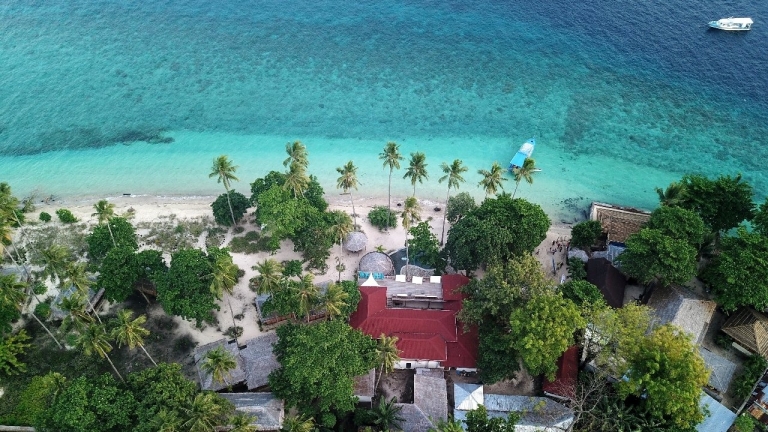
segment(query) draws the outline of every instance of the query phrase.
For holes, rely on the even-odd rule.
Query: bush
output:
[[[586,303],[589,304],[595,304],[605,301],[601,292],[596,286],[584,280],[572,280],[560,285],[560,289],[564,297],[571,300],[579,306]]]
[[[568,272],[570,278],[575,281],[581,280],[585,280],[587,276],[586,264],[580,259],[576,257],[572,257],[567,260],[567,264]]]
[[[768,362],[762,357],[758,355],[754,355],[745,361],[743,371],[734,381],[732,387],[734,396],[738,402],[744,401],[750,394],[756,382],[762,375],[768,365]]]
[[[42,282],[37,281],[34,285],[32,289],[33,293],[36,295],[44,295],[47,291],[47,286]]]
[[[57,209],[56,213],[59,219],[62,223],[66,223],[68,224],[77,222],[78,220],[72,213],[70,210],[66,209]]]
[[[39,220],[43,222],[50,222],[52,218],[50,214],[46,212],[41,212],[39,216]]]
[[[222,194],[211,204],[215,221],[221,225],[228,226],[232,226],[232,215],[233,213],[235,221],[239,221],[251,204],[249,200],[242,194],[238,193],[234,190],[230,190],[229,193],[232,209],[232,214],[230,212],[229,203],[227,199],[227,194]]]
[[[578,223],[573,226],[571,234],[571,245],[582,250],[589,251],[589,248],[594,245],[603,233],[602,227],[599,221],[589,220]]]
[[[396,228],[398,216],[396,212],[390,210],[386,207],[382,206],[376,206],[369,212],[368,217],[371,224],[381,230],[389,228]]]
[[[448,221],[453,224],[472,211],[477,208],[474,198],[468,192],[462,192],[449,198],[446,209],[446,216]]]
[[[300,276],[303,270],[302,266],[302,262],[298,260],[292,260],[288,261],[284,261],[282,264],[283,268],[282,274],[287,277],[296,276]]]
[[[238,227],[235,227],[233,231],[234,231],[235,234],[240,234],[244,232],[245,231],[245,227],[241,226],[236,226]]]
[[[34,312],[36,316],[42,320],[46,319],[50,316],[51,312],[51,305],[48,303],[39,303],[35,308]]]

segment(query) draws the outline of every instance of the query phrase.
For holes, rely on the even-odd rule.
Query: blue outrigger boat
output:
[[[516,168],[521,168],[526,158],[531,157],[535,147],[535,138],[531,138],[521,145],[518,151],[512,159],[509,166],[509,170],[513,170]]]

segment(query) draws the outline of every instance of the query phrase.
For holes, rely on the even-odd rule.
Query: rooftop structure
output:
[[[686,288],[678,287],[657,288],[652,294],[647,306],[652,308],[658,324],[672,323],[693,337],[693,342],[700,345],[704,337],[716,307],[716,303],[702,298]]]
[[[426,432],[434,429],[436,423],[440,420],[446,420],[448,417],[446,380],[444,379],[442,370],[418,368],[414,377],[414,404],[395,404],[401,408],[400,414],[404,419],[399,430],[406,432]]]
[[[51,304],[51,313],[53,319],[60,320],[67,316],[67,312],[63,311],[60,306],[62,300],[75,294],[79,291],[74,285],[70,285],[69,288],[60,291]],[[88,291],[88,300],[85,302],[86,312],[92,312],[91,305],[92,305],[98,310],[97,306],[103,296],[105,290],[103,288],[96,291],[90,288]]]
[[[256,337],[247,341],[245,348],[241,350],[240,356],[244,365],[245,375],[245,379],[248,389],[251,390],[266,386],[268,383],[268,377],[270,373],[281,366],[273,352],[273,346],[277,343],[278,339],[275,331],[263,333]]]
[[[543,385],[543,391],[545,395],[561,399],[570,399],[575,396],[576,384],[578,377],[578,346],[574,345],[566,350],[557,361],[558,368],[555,380],[551,382],[545,378]]]
[[[356,310],[350,318],[350,325],[375,338],[382,334],[399,337],[397,344],[402,361],[407,363],[424,361],[439,362],[441,366],[450,367],[475,368],[476,364],[478,341],[476,330],[464,333],[462,323],[457,322],[456,315],[460,310],[463,296],[455,290],[468,283],[469,279],[460,275],[443,276],[440,284],[443,302],[441,310],[425,309],[387,308],[387,288],[360,286],[361,299]]]
[[[736,369],[736,364],[729,360],[701,346],[699,350],[706,366],[710,371],[710,375],[708,385],[713,388],[722,393],[727,392]]]
[[[354,382],[353,395],[357,397],[360,402],[371,402],[375,393],[375,382],[376,370],[372,369],[364,375],[358,376],[354,378]]]
[[[384,253],[375,251],[368,253],[361,258],[358,265],[358,270],[362,272],[371,273],[382,273],[387,276],[391,276],[395,274],[395,268],[389,256]]]
[[[358,252],[362,250],[366,247],[368,240],[367,236],[363,232],[357,231],[349,233],[343,243],[344,248],[351,252]]]
[[[733,338],[737,344],[752,353],[768,358],[768,317],[750,308],[742,308],[728,318],[721,330]]]
[[[593,202],[590,211],[590,219],[599,221],[603,229],[607,236],[607,242],[625,242],[630,235],[637,232],[647,223],[650,218],[650,212],[633,208],[617,206],[598,202]]]
[[[242,382],[246,380],[246,375],[244,371],[243,362],[237,345],[233,342],[228,342],[224,339],[216,341],[195,348],[193,356],[197,370],[200,383],[203,390],[217,391]],[[235,369],[231,370],[224,381],[214,381],[212,375],[205,371],[201,366],[205,361],[207,353],[219,347],[223,347],[227,351],[235,358],[237,364]]]
[[[626,278],[619,270],[614,267],[608,259],[604,258],[591,258],[587,263],[587,281],[595,285],[599,289],[608,305],[614,308],[619,308],[623,307],[626,283]]]
[[[253,416],[256,419],[251,424],[255,426],[257,431],[277,431],[281,429],[284,417],[284,403],[281,399],[277,398],[271,393],[221,393],[220,396],[229,401],[235,406],[236,411]]]
[[[736,414],[731,411],[711,397],[702,391],[699,406],[706,409],[709,415],[700,423],[696,427],[696,432],[727,432],[736,419]]]

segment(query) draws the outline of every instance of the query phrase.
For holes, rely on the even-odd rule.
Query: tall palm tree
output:
[[[9,224],[4,220],[0,217],[0,253],[5,252],[11,260],[17,267],[21,268],[18,258],[18,250],[17,253],[17,257],[14,256],[6,246],[13,244],[13,237],[12,230]]]
[[[336,171],[341,175],[337,180],[337,188],[342,189],[345,194],[349,193],[353,211],[354,224],[357,228],[356,217],[357,215],[355,209],[353,196],[351,190],[353,189],[357,190],[359,184],[357,178],[357,168],[350,159],[344,166],[336,168]]]
[[[228,386],[231,385],[227,379],[227,378],[231,378],[231,371],[237,367],[237,363],[233,354],[224,348],[224,346],[218,346],[218,347],[207,352],[203,361],[200,366],[203,371],[210,374],[215,382],[223,383]]]
[[[257,427],[253,424],[257,419],[256,417],[248,414],[242,413],[236,413],[230,417],[227,427],[228,427],[228,432],[257,432]]]
[[[25,299],[27,290],[27,284],[19,281],[12,275],[0,275],[0,305],[21,309]],[[36,315],[33,311],[29,313],[44,329],[59,347],[60,349],[64,349],[62,345],[54,336],[48,328]]]
[[[521,180],[525,180],[528,184],[533,184],[533,174],[537,172],[538,170],[535,165],[535,160],[531,158],[526,158],[523,163],[523,166],[515,168],[513,172],[516,185],[512,198],[514,198],[517,190],[521,181]]]
[[[109,338],[105,330],[103,325],[91,324],[80,334],[77,340],[78,347],[88,356],[96,354],[103,359],[107,360],[120,380],[125,382],[123,378],[116,368],[108,354],[112,350],[112,346],[109,341]]]
[[[72,259],[70,251],[63,246],[56,244],[52,244],[52,245],[40,251],[39,251],[36,263],[41,265],[43,268],[41,275],[44,279],[50,279],[50,281],[61,285],[63,280],[63,275],[68,263]]]
[[[226,420],[229,405],[219,396],[215,393],[211,392],[201,392],[194,395],[181,409],[183,416],[183,420],[180,426],[180,431],[191,432],[215,432],[220,424]]]
[[[135,349],[138,345],[156,367],[157,364],[144,347],[144,338],[150,334],[150,331],[143,327],[147,319],[145,315],[141,315],[132,320],[133,312],[124,308],[119,312],[115,321],[116,325],[112,330],[111,335],[117,342],[118,346],[126,345],[131,349]]]
[[[116,247],[116,243],[109,222],[114,216],[114,212],[115,204],[110,203],[106,200],[100,200],[94,206],[95,212],[90,216],[97,216],[99,225],[106,222],[109,232],[111,238],[114,246]]]
[[[313,274],[307,274],[302,276],[297,288],[298,288],[297,294],[299,301],[299,312],[301,315],[305,315],[307,324],[310,321],[310,314],[317,301],[319,293],[317,286],[314,285],[313,280]]]
[[[384,148],[382,153],[379,154],[379,159],[383,161],[383,167],[389,168],[388,204],[388,218],[391,217],[391,185],[393,170],[396,169],[400,170],[400,161],[405,160],[399,150],[399,144],[392,142],[388,142]],[[391,224],[388,219],[387,230]]]
[[[296,142],[286,144],[286,152],[289,156],[283,162],[283,166],[288,167],[291,165],[295,164],[299,167],[302,167],[305,171],[308,167],[308,153],[304,144],[299,141],[294,141]]]
[[[442,245],[444,242],[445,224],[447,212],[447,204],[450,197],[450,192],[452,188],[459,189],[461,183],[464,183],[465,181],[461,174],[469,170],[464,166],[462,161],[456,158],[450,166],[445,162],[441,164],[441,169],[445,175],[440,178],[438,182],[442,183],[447,180],[448,188],[446,202],[446,211],[444,211],[443,225],[440,244]]]
[[[223,183],[226,193],[233,224],[234,227],[236,224],[230,198],[229,190],[230,190],[231,181],[239,181],[239,179],[234,175],[238,167],[233,165],[231,160],[225,155],[222,155],[215,159],[214,158],[209,178],[217,177],[217,183]]]
[[[410,229],[414,223],[420,220],[420,214],[421,208],[415,196],[412,196],[405,199],[402,215],[402,222],[406,235],[405,239],[406,245],[406,266],[409,265],[409,249],[408,234]],[[408,276],[406,267],[406,277]]]
[[[665,190],[657,187],[655,190],[658,195],[661,206],[674,206],[679,205],[684,197],[685,191],[685,185],[680,182],[671,182]]]
[[[427,167],[425,154],[421,152],[411,153],[409,165],[403,178],[409,178],[413,186],[413,196],[415,196],[416,183],[423,183],[423,180],[428,179],[428,173],[426,167]]]
[[[396,363],[400,360],[399,351],[396,344],[399,339],[395,336],[389,337],[382,333],[377,342],[376,352],[377,362],[379,366],[379,375],[376,381],[374,388],[378,388],[379,383],[384,373],[392,372]]]
[[[310,417],[306,417],[303,415],[298,415],[296,416],[289,416],[285,417],[281,431],[284,432],[310,432],[314,431],[314,419]]]
[[[294,199],[304,195],[304,192],[309,188],[310,178],[307,176],[305,167],[302,166],[297,163],[292,163],[289,168],[288,173],[287,171],[285,181],[283,188],[292,192]]]
[[[328,228],[330,233],[334,239],[338,239],[339,243],[339,258],[343,254],[342,247],[343,239],[352,232],[354,231],[354,225],[348,214],[339,210],[333,210],[331,213],[332,224]]]
[[[78,292],[82,294],[89,306],[92,314],[99,322],[101,324],[102,322],[96,310],[94,305],[90,300],[90,290],[91,282],[86,273],[86,263],[79,263],[69,262],[65,268],[64,273],[64,280],[62,281],[64,285],[70,284],[76,288]]]
[[[394,397],[388,401],[381,399],[379,403],[371,412],[373,416],[372,423],[377,426],[381,431],[389,431],[394,428],[399,428],[400,426],[405,420],[400,414],[402,406],[395,405],[397,401]]]
[[[93,317],[86,312],[86,303],[82,294],[78,292],[74,292],[69,296],[62,298],[59,304],[60,309],[66,313],[60,328],[62,331],[67,332],[71,329],[73,329],[79,333],[82,333],[86,328],[94,323]]]
[[[224,253],[217,256],[212,265],[212,269],[210,291],[220,299],[225,292],[227,295],[227,300],[233,324],[233,329],[237,328],[233,311],[231,300],[237,280],[238,266],[234,264],[230,253]],[[237,334],[235,331],[235,340],[238,345]]]
[[[283,269],[280,263],[272,259],[267,259],[253,267],[259,274],[256,278],[257,283],[256,288],[257,294],[273,293],[279,290],[281,281],[283,277],[282,273]]]
[[[342,286],[331,282],[328,287],[325,294],[322,298],[322,305],[325,309],[328,320],[331,320],[335,317],[340,316],[343,308],[347,306],[348,293],[343,290]]]
[[[494,162],[490,171],[486,170],[479,170],[478,173],[482,175],[483,179],[477,184],[483,188],[487,197],[490,195],[495,195],[499,189],[503,189],[502,182],[508,180],[503,176],[504,170],[498,162]]]

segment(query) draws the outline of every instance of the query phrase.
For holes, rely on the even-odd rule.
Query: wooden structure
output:
[[[599,221],[607,237],[606,243],[613,242],[617,242],[624,243],[629,236],[637,232],[647,223],[650,218],[650,212],[628,207],[622,207],[604,203],[593,202],[590,209],[590,219]]]
[[[752,353],[768,358],[768,317],[758,312],[751,308],[742,308],[734,314],[726,321],[721,330],[734,339],[735,343]]]

